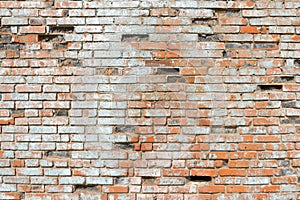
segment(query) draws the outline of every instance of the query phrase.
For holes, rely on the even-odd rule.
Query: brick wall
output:
[[[117,0],[77,1],[42,0],[38,1],[0,1],[1,30],[0,43],[0,142],[0,199],[57,200],[61,199],[84,200],[245,200],[295,200],[300,198],[299,170],[300,162],[300,92],[300,2],[296,0],[225,1],[175,0],[145,0],[123,1]]]

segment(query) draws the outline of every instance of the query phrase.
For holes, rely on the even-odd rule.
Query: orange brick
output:
[[[246,174],[246,170],[244,169],[220,169],[219,174],[220,172],[220,176],[245,176]]]

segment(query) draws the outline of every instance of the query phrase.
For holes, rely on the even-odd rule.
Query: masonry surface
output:
[[[300,200],[300,101],[300,2],[296,0],[221,1],[167,0],[135,0],[131,1],[107,0],[74,1],[43,0],[39,1],[0,1],[1,32],[0,45],[0,199],[57,200],[265,200]]]

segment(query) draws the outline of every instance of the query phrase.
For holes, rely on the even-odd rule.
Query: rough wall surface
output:
[[[0,128],[1,132],[0,171],[0,199],[95,200],[245,200],[249,199],[294,200],[299,199],[300,133],[300,92],[300,1],[274,1],[268,0],[258,1],[142,0],[124,1],[114,0],[92,1],[46,1],[0,1],[1,30],[0,43]]]

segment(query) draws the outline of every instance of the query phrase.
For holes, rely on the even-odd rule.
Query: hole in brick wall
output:
[[[47,151],[49,152],[45,152],[45,156],[48,157],[70,157],[70,152],[66,151],[55,151],[57,152],[53,151]]]
[[[84,190],[95,191],[99,191],[99,188],[95,185],[74,185],[74,189],[75,191],[78,190]]]
[[[127,143],[114,143],[114,147],[117,149],[129,150],[134,148],[134,145]]]
[[[297,67],[300,67],[300,59],[295,59],[294,61],[294,65]]]
[[[62,109],[58,110],[55,110],[55,115],[58,116],[68,116],[68,110]]]
[[[63,50],[68,48],[68,43],[54,43],[53,46],[54,49],[58,49]]]
[[[275,77],[273,81],[273,82],[277,83],[281,83],[290,82],[294,80],[294,76],[277,76],[279,77]]]
[[[122,36],[121,41],[147,41],[149,39],[149,35],[147,34],[125,34],[123,35]]]
[[[295,101],[290,101],[292,102],[282,102],[282,104],[281,104],[283,108],[297,108],[297,104],[299,104]]]
[[[79,60],[75,59],[59,59],[59,60],[58,62],[60,67],[65,66],[82,66],[83,64],[83,62]]]
[[[142,180],[143,184],[155,184],[156,178],[154,177],[142,177]]]
[[[20,199],[25,199],[25,192],[20,192],[19,195]]]
[[[135,127],[133,126],[117,126],[114,128],[114,132],[117,133],[127,133],[125,132],[129,133],[128,132],[130,133],[135,132]]]
[[[198,34],[198,40],[203,42],[214,41],[219,41],[221,40],[221,36],[220,35],[208,34]]]
[[[24,44],[22,43],[11,43],[9,44],[0,44],[0,50],[9,50],[13,51],[20,50],[24,48]]]
[[[292,125],[298,124],[296,125],[300,124],[300,118],[290,117],[291,118],[283,119],[279,122],[282,124],[294,124]]]
[[[185,178],[188,179],[186,180],[193,182],[208,182],[212,181],[212,178],[209,176],[190,176]]]
[[[38,35],[38,41],[44,42],[55,41],[61,41],[63,40],[63,36],[61,35],[51,35],[46,34],[42,35]]]
[[[50,26],[49,29],[49,33],[72,33],[74,30],[74,26]]]
[[[274,90],[282,90],[282,87],[284,86],[280,85],[258,85],[258,89],[263,91]]]
[[[157,70],[157,74],[161,75],[162,74],[179,74],[179,68],[158,68]]]

